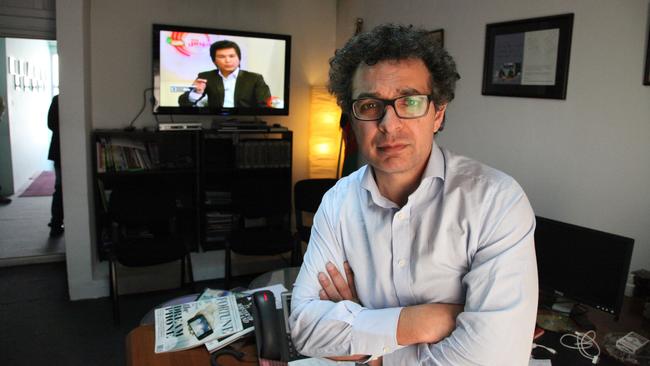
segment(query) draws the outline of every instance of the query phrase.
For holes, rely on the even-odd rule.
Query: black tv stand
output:
[[[162,187],[176,199],[179,216],[179,233],[193,251],[223,249],[242,204],[247,197],[234,192],[243,184],[255,185],[285,202],[287,221],[290,216],[292,185],[292,131],[285,128],[274,128],[265,125],[263,130],[243,129],[146,131],[138,129],[127,133],[124,129],[98,130],[93,131],[93,162],[95,197],[95,237],[99,258],[106,259],[104,244],[110,241],[110,232],[108,204],[112,190],[120,189]]]
[[[229,119],[224,121],[216,120],[212,121],[211,128],[214,130],[231,130],[235,131],[240,130],[267,130],[268,128],[266,121],[256,119],[254,120],[247,120]]]

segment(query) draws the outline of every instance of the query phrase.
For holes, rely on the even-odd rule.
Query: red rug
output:
[[[41,196],[50,196],[54,193],[55,177],[55,171],[43,171],[29,186],[23,193],[19,195],[20,197]]]

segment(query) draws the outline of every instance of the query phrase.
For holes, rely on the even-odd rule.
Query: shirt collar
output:
[[[442,152],[440,148],[434,140],[432,144],[432,148],[429,159],[421,180],[424,180],[428,178],[441,178],[444,182],[445,168],[445,160]]]
[[[444,181],[445,167],[445,162],[443,154],[440,148],[434,140],[432,143],[432,147],[429,158],[421,179],[420,184],[427,179],[439,178]],[[361,187],[370,193],[375,204],[387,208],[398,208],[396,204],[382,196],[375,181],[372,167],[368,165],[363,173],[361,180]]]
[[[224,79],[228,79],[235,78],[235,80],[238,76],[240,69],[239,67],[235,69],[228,77],[224,77],[224,76],[221,71],[222,70],[218,70],[218,74]]]

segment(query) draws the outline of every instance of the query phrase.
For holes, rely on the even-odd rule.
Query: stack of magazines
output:
[[[251,295],[221,290],[206,289],[197,299],[197,301],[160,308],[155,310],[155,353],[160,353],[183,350],[196,347],[204,344],[209,352],[213,352],[254,331]]]

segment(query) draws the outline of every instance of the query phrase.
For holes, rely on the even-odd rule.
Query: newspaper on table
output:
[[[276,300],[280,298],[280,293],[287,290],[283,285],[273,285],[275,286],[264,287],[245,291],[240,293],[236,292],[232,292],[238,299],[238,308],[243,326],[243,330],[225,338],[212,340],[205,343],[206,349],[211,353],[216,351],[228,345],[253,332],[254,330],[254,322],[252,314],[252,300],[251,296],[254,292],[262,290],[269,290],[278,293]],[[218,290],[206,288],[197,299],[207,299],[222,296],[231,292],[224,290]]]
[[[155,310],[155,353],[160,353],[183,350],[195,347],[210,341],[227,337],[242,331],[244,327],[240,314],[238,300],[236,296],[232,294],[161,308]],[[199,339],[189,331],[188,320],[200,314],[205,317],[213,331],[209,336]],[[239,302],[246,302],[246,298],[242,297]],[[250,322],[252,327],[252,316]]]
[[[198,296],[196,301],[162,308],[155,310],[155,353],[160,353],[184,350],[204,344],[209,352],[213,352],[224,347],[254,331],[254,323],[252,313],[252,293],[259,290],[268,289],[279,293],[287,290],[281,285],[273,286],[239,292],[207,288]],[[201,312],[210,323],[213,333],[200,340],[190,332],[188,321]]]
[[[211,353],[216,351],[232,343],[250,333],[254,331],[254,322],[252,314],[252,298],[249,294],[241,293],[232,293],[237,299],[237,307],[242,326],[242,330],[224,338],[219,338],[208,341],[205,344],[206,349]],[[199,299],[209,299],[218,297],[221,293],[229,291],[221,290],[205,289],[203,293],[199,296]]]

